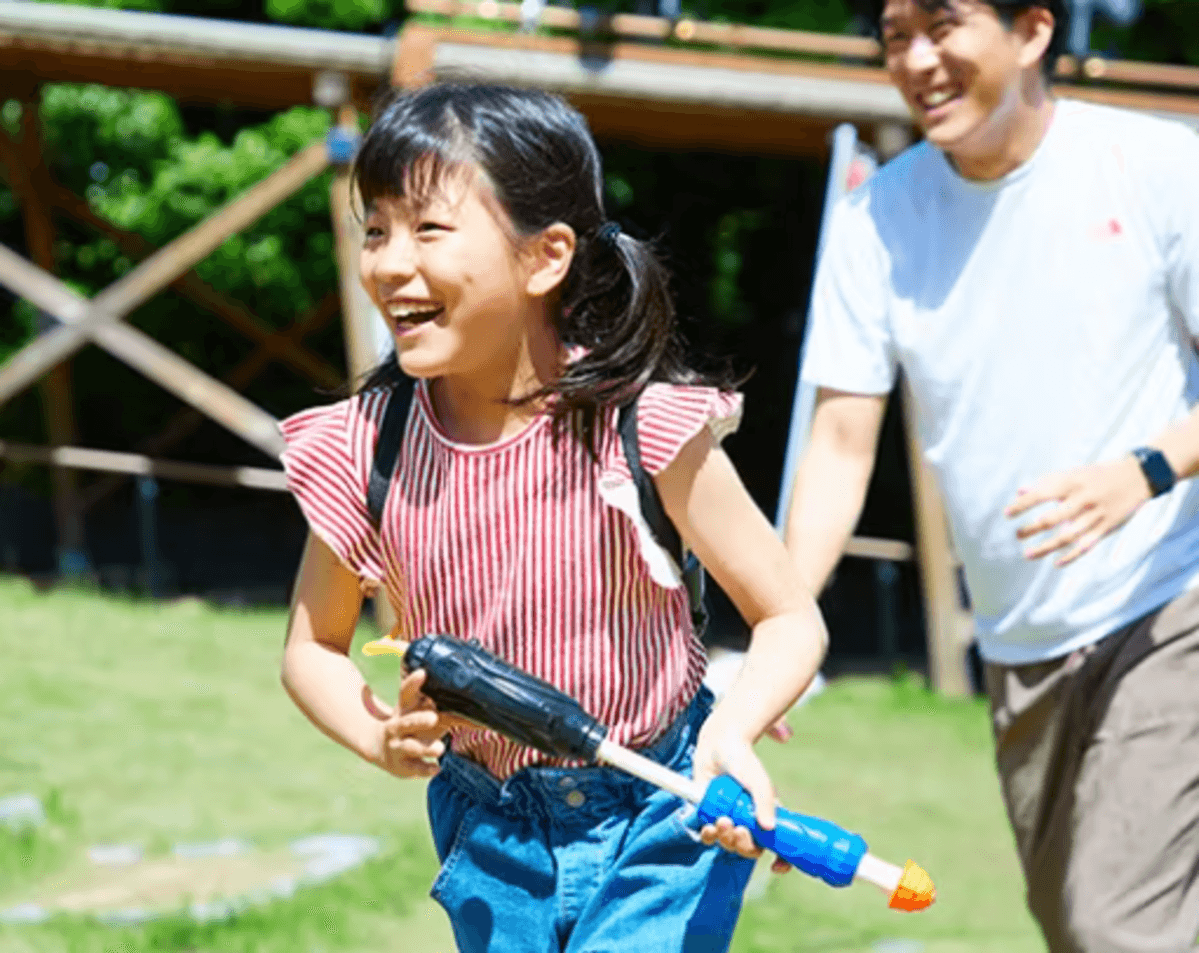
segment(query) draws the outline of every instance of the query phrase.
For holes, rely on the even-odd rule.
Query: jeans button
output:
[[[565,800],[568,805],[573,808],[577,808],[585,804],[586,798],[582,791],[576,789],[570,791],[566,796]]]
[[[560,788],[565,789],[569,789],[574,787],[576,783],[574,778],[568,775],[562,777],[559,781]]]

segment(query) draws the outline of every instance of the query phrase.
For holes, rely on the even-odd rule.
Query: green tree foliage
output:
[[[1145,6],[1141,17],[1128,28],[1118,29],[1105,22],[1102,17],[1096,17],[1092,32],[1092,47],[1103,54],[1145,61],[1199,65],[1199,4],[1193,0],[1145,0]]]
[[[54,83],[44,88],[41,115],[47,154],[55,179],[86,199],[96,214],[160,247],[285,162],[288,156],[323,134],[329,121],[322,111],[298,108],[271,118],[243,117],[228,130],[219,110],[191,110],[185,115],[165,94]],[[196,269],[204,280],[270,324],[282,328],[336,285],[328,211],[328,179],[322,176],[246,231],[229,239]],[[762,202],[740,195],[729,185],[712,184],[725,208],[695,236],[706,245],[688,252],[706,265],[695,304],[726,329],[753,325],[760,321],[751,250],[764,234]],[[345,30],[377,30],[390,19],[403,17],[403,0],[67,0],[80,5],[202,15]],[[1130,28],[1118,30],[1097,17],[1093,36],[1095,48],[1112,54],[1169,62],[1199,62],[1199,4],[1190,0],[1147,0],[1143,17]],[[133,316],[135,323],[217,375],[246,355],[249,344],[199,309],[170,293],[156,297]],[[830,32],[851,30],[859,0],[689,0],[684,9],[706,18]],[[88,295],[105,286],[136,263],[109,239],[60,221],[55,263],[60,275]],[[616,211],[632,211],[635,197],[667,191],[684,156],[651,163],[629,156],[609,166],[609,192]],[[127,433],[146,433],[163,410],[159,402],[131,397],[153,393],[143,382],[121,384],[104,376],[108,365],[83,357],[77,363],[77,389],[86,396],[93,372],[106,388],[127,387],[120,423]],[[31,337],[39,326],[39,316],[0,291],[0,359]],[[19,249],[23,244],[20,205],[0,179],[0,241]],[[41,439],[29,403],[0,409],[0,431]],[[281,411],[302,402],[294,378],[283,375],[257,398]],[[20,136],[21,104],[0,101],[0,135]],[[642,211],[647,228],[656,229],[677,213],[674,207]],[[653,9],[651,0],[605,0],[596,4],[607,9]],[[320,339],[330,363],[340,363],[340,341],[331,330]]]
[[[845,0],[709,0],[709,2],[695,2],[695,12],[710,19],[783,28],[824,32],[841,33],[849,29],[854,12],[850,3]]]
[[[45,155],[55,181],[85,198],[93,212],[119,228],[143,236],[153,248],[163,246],[285,163],[298,150],[322,138],[330,126],[327,112],[297,107],[241,130],[224,142],[211,130],[189,136],[175,101],[159,93],[54,83],[43,88],[40,114]],[[195,269],[206,283],[250,310],[262,323],[283,329],[337,284],[328,203],[330,173],[323,174],[241,233],[231,237]],[[175,405],[155,388],[124,368],[114,375],[110,361],[88,347],[76,360],[75,382],[82,430],[89,443],[127,445],[131,436],[152,434]],[[132,316],[133,323],[218,377],[244,358],[252,345],[207,313],[169,291],[152,299]],[[89,297],[136,264],[112,239],[59,219],[54,261],[58,275]],[[34,335],[40,320],[31,307],[0,297],[0,314],[7,310],[13,318],[0,321],[0,357]],[[19,205],[8,190],[0,190],[0,239],[19,248],[23,243]],[[0,428],[12,436],[42,438],[29,407],[13,404],[0,411]],[[311,387],[289,378],[282,388],[283,398],[264,393],[254,396],[281,413],[311,399]],[[4,136],[19,137],[21,105],[9,100],[0,110]],[[336,335],[326,336],[329,363],[340,362],[340,344]]]
[[[39,2],[63,3],[99,8],[195,15],[242,20],[267,20],[290,25],[324,29],[373,32],[389,20],[403,16],[403,0],[35,0]]]
[[[381,23],[393,15],[391,0],[266,0],[266,13],[270,19],[283,23],[327,29],[362,31]]]

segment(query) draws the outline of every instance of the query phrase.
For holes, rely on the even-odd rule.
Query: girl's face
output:
[[[513,228],[483,176],[475,169],[448,172],[420,205],[404,198],[380,198],[367,211],[360,264],[362,284],[390,327],[396,343],[397,357],[403,371],[413,377],[476,379],[481,385],[493,374],[503,375],[516,366],[530,333],[546,331],[545,313],[537,296],[530,293],[530,263]]]

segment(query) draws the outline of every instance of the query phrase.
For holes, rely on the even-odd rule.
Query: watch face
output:
[[[1160,451],[1149,448],[1138,448],[1134,453],[1139,462],[1153,495],[1158,496],[1168,492],[1174,485],[1176,477],[1168,462]]]

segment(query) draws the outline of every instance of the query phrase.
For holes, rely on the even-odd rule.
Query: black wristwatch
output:
[[[1159,450],[1148,447],[1140,447],[1132,450],[1132,454],[1137,460],[1146,479],[1153,497],[1159,496],[1170,491],[1176,483],[1176,474],[1164,456]]]

